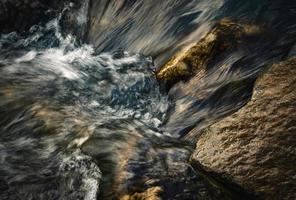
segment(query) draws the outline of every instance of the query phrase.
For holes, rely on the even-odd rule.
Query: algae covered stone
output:
[[[262,30],[259,26],[249,24],[239,23],[234,22],[228,19],[224,19],[217,23],[211,31],[204,37],[200,41],[185,48],[174,56],[164,65],[156,72],[156,77],[159,81],[164,82],[167,86],[169,88],[174,84],[182,80],[186,80],[190,78],[200,71],[204,70],[208,67],[209,63],[224,52],[228,50],[234,50],[241,44],[245,41],[248,36],[255,35],[259,34]]]

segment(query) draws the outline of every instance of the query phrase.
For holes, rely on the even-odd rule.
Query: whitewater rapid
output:
[[[293,39],[293,27],[289,24],[277,23],[277,16],[269,20],[269,13],[274,14],[273,7],[266,11],[266,1],[256,0],[243,2],[217,0],[213,1],[196,0],[180,1],[175,0],[163,1],[129,0],[123,1],[104,0],[100,1],[83,1],[78,9],[72,2],[58,16],[43,26],[36,25],[23,35],[15,32],[0,35],[0,191],[0,199],[47,199],[74,200],[117,199],[127,194],[131,194],[161,187],[162,197],[166,199],[220,199],[236,192],[220,190],[220,186],[213,186],[203,179],[188,162],[195,148],[196,134],[187,135],[193,129],[200,130],[242,107],[251,97],[254,82],[262,70],[270,63],[279,60],[289,52]],[[212,27],[215,23],[224,17],[237,17],[253,23],[265,19],[280,30],[289,30],[290,34],[272,36],[270,41],[263,39],[247,45],[247,48],[225,53],[211,68],[198,84],[188,90],[188,82],[179,82],[168,93],[163,84],[157,81],[154,73],[168,58],[188,44],[199,41]]]

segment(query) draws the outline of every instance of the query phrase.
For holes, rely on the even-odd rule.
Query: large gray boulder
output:
[[[244,107],[237,112],[227,117],[215,124],[200,133],[196,147],[196,151],[192,156],[192,162],[197,163],[207,170],[218,174],[227,179],[240,185],[264,199],[296,199],[296,125],[296,65],[296,59],[295,57],[281,63],[272,65],[269,69],[256,83],[251,101]]]

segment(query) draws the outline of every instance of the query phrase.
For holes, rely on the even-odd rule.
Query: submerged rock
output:
[[[192,157],[192,161],[200,164],[203,168],[216,173],[227,179],[236,183],[265,199],[296,199],[296,140],[295,136],[296,128],[296,115],[295,110],[296,94],[295,90],[296,86],[296,59],[295,57],[281,63],[272,65],[269,69],[256,83],[252,99],[247,105],[237,112],[225,118],[219,122],[202,131],[198,140],[196,150]]]
[[[260,27],[254,25],[239,23],[234,22],[228,19],[224,19],[219,22],[209,33],[198,42],[188,47],[174,56],[164,65],[156,72],[156,78],[162,82],[166,83],[167,87],[170,87],[174,84],[182,80],[185,80],[190,78],[198,72],[207,68],[208,64],[224,52],[231,50],[235,50],[241,43],[246,42],[247,37],[255,35],[263,31]]]

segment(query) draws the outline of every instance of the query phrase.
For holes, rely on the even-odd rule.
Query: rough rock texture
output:
[[[296,106],[296,58],[294,57],[284,62],[274,65],[257,81],[252,99],[247,105],[237,112],[225,118],[202,132],[198,140],[196,151],[192,157],[192,161],[198,161],[205,169],[215,172],[253,192],[264,199],[296,199],[296,139],[295,135],[296,131],[296,114],[295,110]]]
[[[135,193],[131,195],[126,195],[119,199],[122,200],[161,200],[160,196],[159,198],[159,193],[163,192],[161,191],[163,190],[159,187],[152,187],[154,188],[150,188],[145,191],[146,192],[140,193]]]
[[[229,50],[233,50],[237,48],[240,44],[244,43],[249,36],[257,35],[258,33],[262,32],[261,28],[255,25],[239,23],[234,22],[228,19],[224,19],[219,22],[206,36],[196,43],[186,48],[174,56],[163,66],[156,72],[156,76],[158,80],[165,83],[169,87],[181,80],[185,80],[190,78],[198,72],[206,68],[208,64],[224,52]]]

